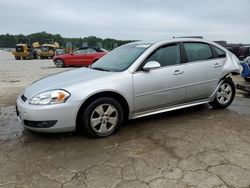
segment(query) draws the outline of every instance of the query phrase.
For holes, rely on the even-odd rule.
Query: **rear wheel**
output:
[[[235,87],[234,83],[231,78],[226,78],[219,87],[219,89],[217,91],[214,101],[210,103],[214,108],[216,108],[220,109],[225,108],[231,104],[234,99],[236,90]]]
[[[55,62],[56,67],[60,68],[65,66],[64,61],[61,59],[56,59]]]
[[[85,130],[91,135],[95,137],[106,137],[114,133],[119,128],[122,123],[123,119],[123,111],[121,106],[120,103],[115,100],[111,98],[105,97],[94,100],[88,107],[87,107],[83,114],[82,119],[82,125],[84,129],[82,130]]]

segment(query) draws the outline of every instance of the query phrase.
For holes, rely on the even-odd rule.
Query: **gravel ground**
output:
[[[9,53],[0,51],[0,187],[49,187],[91,187],[137,187],[166,187],[173,188],[192,187],[202,188],[211,187],[218,188],[235,187],[250,188],[250,96],[238,92],[232,105],[224,110],[214,110],[208,105],[204,105],[162,114],[130,121],[116,134],[104,139],[95,139],[74,133],[60,134],[40,134],[27,131],[22,128],[17,121],[14,106],[16,97],[25,86],[42,77],[72,68],[56,69],[51,60],[34,60],[16,61]],[[238,76],[234,77],[236,82],[241,80]]]

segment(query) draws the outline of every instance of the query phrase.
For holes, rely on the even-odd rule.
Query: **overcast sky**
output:
[[[43,31],[55,34],[60,34],[65,37],[77,37],[96,36],[104,38],[151,40],[167,39],[173,36],[201,35],[210,40],[226,40],[230,42],[235,42],[250,43],[250,0],[154,0],[70,0],[0,0],[0,34],[10,33],[11,34],[17,34],[21,33],[26,34]]]

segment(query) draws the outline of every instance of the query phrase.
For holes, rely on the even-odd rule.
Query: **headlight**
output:
[[[70,97],[70,93],[66,92],[68,91],[60,90],[51,90],[53,91],[49,91],[41,93],[36,95],[30,100],[30,104],[35,105],[45,105],[58,104],[63,103]]]

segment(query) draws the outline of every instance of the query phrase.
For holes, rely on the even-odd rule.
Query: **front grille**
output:
[[[23,102],[26,102],[27,99],[28,98],[23,95],[21,97],[21,98]]]

